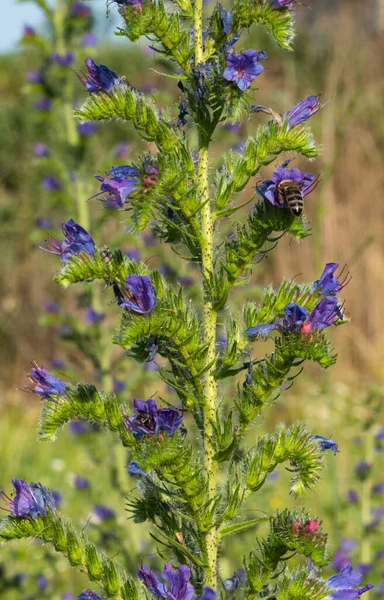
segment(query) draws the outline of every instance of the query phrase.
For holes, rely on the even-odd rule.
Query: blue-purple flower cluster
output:
[[[144,435],[156,435],[159,433],[166,433],[169,437],[175,433],[182,423],[183,417],[179,411],[170,407],[158,409],[156,402],[151,399],[147,400],[133,399],[135,413],[129,417],[125,416],[124,421],[127,428],[131,430],[137,440],[141,440]]]
[[[166,582],[162,582],[145,564],[136,572],[145,586],[152,594],[158,598],[163,598],[167,600],[217,600],[215,592],[210,588],[204,588],[202,596],[198,599],[195,595],[195,591],[193,586],[190,582],[190,570],[188,566],[182,565],[175,569],[169,564],[165,562],[164,569],[161,573],[162,578]]]

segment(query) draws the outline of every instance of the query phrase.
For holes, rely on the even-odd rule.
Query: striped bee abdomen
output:
[[[288,180],[284,180],[276,186],[276,196],[277,202],[281,205],[287,205],[289,209],[294,216],[300,216],[302,213],[304,205],[304,198],[300,186],[297,182]]]

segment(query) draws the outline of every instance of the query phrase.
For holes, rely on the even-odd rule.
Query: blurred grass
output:
[[[300,502],[322,515],[334,550],[342,537],[363,537],[357,508],[346,502],[355,463],[363,457],[367,433],[361,430],[372,409],[363,403],[371,387],[384,384],[384,325],[382,314],[384,271],[384,172],[382,167],[384,144],[384,80],[382,76],[384,63],[384,1],[376,0],[366,2],[313,0],[311,10],[297,6],[299,29],[294,52],[290,55],[274,47],[258,29],[250,37],[249,44],[258,49],[265,48],[270,58],[257,95],[257,103],[271,106],[282,113],[308,94],[322,92],[326,106],[311,121],[318,141],[324,145],[324,155],[311,165],[296,159],[294,163],[320,174],[323,180],[305,206],[313,225],[313,237],[298,245],[283,237],[278,248],[252,272],[251,284],[262,285],[295,276],[302,281],[316,280],[327,260],[347,264],[354,278],[342,293],[353,322],[331,333],[340,357],[337,366],[325,374],[309,365],[305,374],[247,435],[250,446],[257,436],[269,431],[281,420],[288,424],[300,418],[316,433],[337,439],[342,453],[328,456],[329,468],[314,492]],[[47,213],[60,223],[64,207],[52,206],[48,193],[42,191],[36,162],[31,158],[33,143],[43,137],[54,147],[55,131],[37,119],[24,89],[25,71],[33,66],[34,57],[21,52],[0,58],[0,82],[4,91],[0,121],[3,142],[0,148],[1,173],[0,202],[2,269],[0,273],[0,394],[3,417],[0,421],[0,487],[7,488],[13,476],[40,480],[63,494],[63,512],[85,527],[93,503],[110,504],[118,511],[118,524],[133,555],[147,553],[141,542],[149,538],[142,526],[127,523],[119,486],[125,491],[132,485],[123,469],[127,457],[107,434],[90,434],[85,442],[66,431],[61,432],[55,445],[38,444],[35,433],[39,407],[36,398],[17,392],[32,359],[48,363],[53,356],[66,356],[51,330],[37,326],[45,300],[54,299],[71,304],[71,290],[64,293],[51,282],[57,263],[36,249],[36,233],[32,233],[34,219]],[[164,71],[166,67],[140,50],[127,45],[127,54],[116,48],[98,49],[98,54],[109,66],[125,76],[134,85],[153,94],[162,106],[170,105],[176,118],[179,96],[175,84],[149,71],[152,66]],[[127,163],[148,146],[135,140],[131,129],[117,123],[101,127],[87,156],[91,196],[94,158],[120,141],[128,141],[132,147]],[[283,468],[278,482],[269,482],[255,507],[251,498],[248,502],[249,513],[296,504],[287,494],[287,473]],[[230,539],[222,557],[222,576],[228,576],[240,565],[240,557],[252,543],[253,531],[246,535]],[[215,149],[218,159],[223,151],[255,131],[255,125],[266,118],[259,114],[241,127],[240,137],[223,129],[217,136]],[[17,564],[17,570],[30,569],[28,543],[7,549],[8,564]],[[152,374],[145,384],[129,389],[128,396],[148,397],[161,388]],[[92,484],[92,494],[76,492],[73,485],[73,473],[88,477]],[[250,286],[236,292],[237,303],[248,296],[257,298],[261,290]],[[153,265],[162,260],[156,247],[142,250]],[[107,219],[107,230],[116,231],[121,220]],[[94,220],[100,218],[101,206],[95,202],[91,208]],[[66,564],[60,560],[49,574],[56,578],[54,569],[66,571]],[[384,476],[382,466],[376,464],[376,480]],[[67,585],[79,588],[80,580],[75,576]],[[106,482],[111,483],[112,491],[105,500]],[[264,353],[265,345],[259,344],[254,351]],[[112,446],[115,456],[104,459]],[[117,459],[118,471],[110,471]],[[37,547],[35,552],[43,554],[47,550]],[[360,435],[362,446],[353,442]],[[190,275],[190,266],[184,266],[186,275]],[[10,593],[7,600],[21,597]]]

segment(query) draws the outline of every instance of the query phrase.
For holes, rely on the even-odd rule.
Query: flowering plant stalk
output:
[[[230,598],[325,599],[354,600],[373,586],[361,586],[361,576],[348,565],[340,574],[325,580],[319,570],[327,564],[326,535],[319,520],[300,508],[245,520],[240,517],[246,500],[261,489],[269,473],[285,462],[292,470],[291,493],[299,497],[319,481],[325,450],[338,451],[337,442],[307,431],[303,425],[279,426],[272,434],[260,437],[251,449],[245,446],[244,433],[297,377],[299,366],[308,359],[327,369],[337,359],[324,330],[345,321],[339,295],[348,279],[329,262],[317,281],[303,286],[287,279],[278,289],[268,288],[258,306],[250,298],[240,315],[225,312],[233,287],[247,283],[242,274],[253,266],[254,260],[273,250],[283,233],[300,240],[310,233],[305,217],[306,196],[315,188],[315,175],[289,168],[289,160],[275,166],[271,179],[258,183],[260,169],[274,162],[280,154],[291,152],[313,159],[319,152],[306,121],[320,108],[319,97],[309,96],[281,117],[273,109],[251,104],[251,83],[262,76],[265,51],[239,48],[243,29],[260,23],[282,48],[290,49],[293,33],[293,0],[254,1],[234,0],[231,12],[217,2],[208,18],[203,17],[203,0],[176,0],[171,10],[160,0],[117,0],[117,6],[124,23],[117,33],[134,41],[145,35],[155,49],[170,61],[171,73],[182,93],[178,118],[174,119],[109,67],[87,60],[85,72],[78,76],[89,96],[75,114],[83,122],[118,119],[130,122],[145,141],[155,143],[158,152],[145,151],[132,166],[112,167],[101,180],[100,198],[111,208],[124,211],[138,233],[150,226],[159,238],[172,245],[183,259],[199,265],[202,285],[201,301],[193,306],[182,289],[173,289],[157,270],[97,244],[79,224],[70,220],[63,229],[64,239],[54,247],[64,263],[55,280],[62,285],[100,281],[121,309],[120,330],[113,340],[142,363],[157,354],[168,360],[159,375],[179,396],[176,406],[165,399],[134,399],[133,405],[120,403],[114,395],[86,384],[69,385],[36,368],[31,375],[34,390],[44,401],[39,429],[42,439],[53,440],[59,427],[78,417],[102,424],[117,433],[130,454],[129,475],[139,478],[136,491],[128,499],[128,507],[136,522],[151,522],[160,555],[166,561],[160,577],[147,565],[139,565],[135,579],[113,560],[100,555],[89,540],[56,512],[46,487],[14,479],[15,497],[4,499],[11,514],[0,521],[0,536],[3,540],[34,536],[50,543],[98,584],[109,599],[164,598],[171,600],[213,600]],[[215,174],[209,162],[215,131],[221,122],[246,118],[256,112],[267,112],[273,119],[248,139],[242,153],[228,152]],[[255,531],[255,546],[248,556],[238,559],[244,568],[221,582],[219,552],[225,537],[248,530]],[[240,206],[235,200],[251,181],[260,196],[243,225],[232,221]],[[244,360],[252,351],[252,342],[273,334],[274,351],[260,358]],[[226,380],[236,376],[241,378],[231,402],[220,402]],[[232,228],[226,240],[221,239],[218,225],[223,218],[231,219]],[[306,558],[294,569],[286,567],[293,555]],[[78,598],[100,598],[100,594],[87,589]],[[222,325],[226,331],[225,345],[216,343]],[[198,135],[197,149],[192,146],[194,130]]]

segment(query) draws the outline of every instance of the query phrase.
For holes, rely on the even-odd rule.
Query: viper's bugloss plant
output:
[[[252,83],[257,77],[262,87],[264,51],[243,48],[242,30],[260,23],[281,48],[291,49],[294,21],[293,0],[235,0],[229,12],[218,2],[205,17],[202,0],[177,0],[171,8],[159,0],[123,0],[114,2],[123,22],[117,33],[134,42],[144,35],[168,63],[182,95],[178,117],[165,111],[110,68],[87,58],[85,72],[78,75],[88,95],[74,115],[84,123],[117,119],[131,123],[144,141],[153,143],[132,165],[111,168],[101,180],[100,197],[111,208],[121,210],[139,236],[149,226],[158,238],[172,245],[182,259],[197,264],[201,275],[201,299],[193,303],[181,286],[173,287],[159,271],[116,250],[98,246],[86,230],[70,219],[63,227],[65,241],[52,243],[62,262],[55,279],[60,285],[101,282],[105,289],[103,315],[113,300],[121,307],[120,326],[113,340],[139,362],[150,362],[160,355],[167,363],[158,370],[160,378],[179,396],[176,404],[167,398],[136,399],[122,404],[112,392],[83,383],[67,385],[53,377],[43,368],[34,367],[31,379],[44,404],[39,427],[42,440],[53,440],[59,428],[75,419],[97,423],[115,432],[128,452],[128,474],[139,481],[127,500],[128,511],[137,523],[151,522],[158,550],[166,565],[159,575],[147,564],[137,564],[137,577],[132,578],[121,565],[98,552],[91,542],[58,514],[42,484],[16,483],[16,498],[4,500],[11,514],[0,521],[0,537],[4,540],[34,536],[50,543],[101,588],[101,594],[113,599],[165,598],[169,600],[267,599],[355,599],[372,586],[360,586],[361,578],[349,565],[339,575],[326,579],[319,571],[328,563],[327,536],[319,519],[299,508],[248,519],[241,517],[247,498],[260,490],[275,467],[286,462],[292,473],[290,492],[298,498],[318,484],[326,450],[338,452],[337,441],[309,431],[301,424],[278,426],[275,432],[256,438],[248,449],[243,436],[299,373],[296,368],[308,359],[327,369],[337,357],[326,336],[328,328],[346,322],[340,292],[348,279],[336,274],[337,265],[329,262],[317,281],[304,285],[288,279],[277,289],[267,288],[260,302],[252,301],[252,287],[241,315],[229,312],[232,287],[247,284],[242,274],[254,264],[255,257],[271,252],[283,233],[302,241],[310,232],[304,214],[290,210],[292,199],[303,201],[317,182],[315,175],[276,165],[271,179],[258,184],[260,170],[289,152],[313,159],[319,152],[307,122],[320,108],[318,97],[310,96],[281,117],[274,109],[250,105]],[[210,152],[218,124],[250,118],[257,112],[268,112],[274,119],[258,127],[241,152],[229,151],[215,172]],[[238,557],[239,571],[221,584],[219,556],[224,538],[248,530],[254,531],[254,547],[247,556]],[[255,187],[260,195],[243,224],[235,222],[239,194],[245,190],[253,203]],[[253,359],[252,341],[273,334],[273,351]],[[114,519],[108,508],[108,493],[105,489],[105,504],[94,508],[100,519]],[[225,399],[225,381],[237,377],[238,385],[234,397]],[[232,220],[227,238],[220,235],[219,224],[223,218]],[[78,598],[100,598],[99,594],[88,589]],[[226,332],[226,343],[217,343],[223,324]],[[303,559],[292,569],[287,564],[295,556]]]

